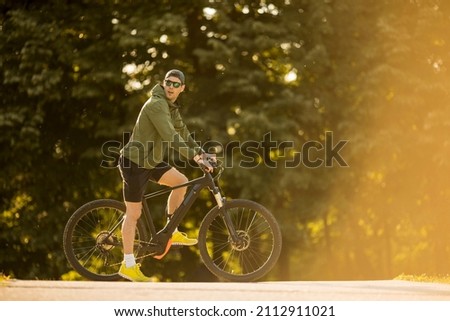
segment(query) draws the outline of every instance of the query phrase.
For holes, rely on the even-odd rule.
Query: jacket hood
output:
[[[152,88],[151,93],[152,97],[159,98],[161,98],[166,99],[166,98],[163,86],[159,84],[157,84]]]

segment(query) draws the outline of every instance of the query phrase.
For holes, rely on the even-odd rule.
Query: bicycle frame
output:
[[[224,200],[217,185],[216,185],[215,180],[210,173],[205,172],[203,176],[192,180],[186,183],[172,187],[168,187],[161,190],[149,193],[144,195],[142,203],[143,205],[143,214],[141,218],[144,220],[144,224],[148,227],[150,235],[149,241],[146,246],[148,251],[151,253],[160,254],[164,251],[174,231],[182,221],[195,201],[198,197],[199,193],[203,188],[207,188],[211,191],[215,198],[218,206],[220,209],[224,204]],[[188,186],[192,186],[188,191],[182,202],[173,215],[171,219],[166,226],[159,231],[156,231],[155,225],[148,205],[147,200],[170,192],[177,189]],[[220,176],[222,170],[218,170],[220,171],[216,177]],[[231,233],[235,235],[237,233]]]

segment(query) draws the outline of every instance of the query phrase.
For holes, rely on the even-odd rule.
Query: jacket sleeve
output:
[[[182,119],[181,115],[177,111],[175,122],[175,129],[180,135],[184,140],[190,148],[192,148],[196,150],[201,150],[201,147],[200,147],[192,136],[186,125]]]
[[[176,129],[171,118],[169,108],[163,103],[156,103],[147,109],[147,115],[161,137],[163,141],[168,142],[170,147],[179,152],[183,156],[188,159],[192,159],[196,155],[201,152],[201,148],[197,145],[187,130],[186,126],[182,121],[180,116],[175,123],[177,127]]]

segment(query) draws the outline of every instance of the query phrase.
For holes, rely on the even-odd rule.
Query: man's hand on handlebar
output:
[[[216,165],[216,154],[203,153],[194,157],[194,161],[207,172],[213,172],[214,168]]]

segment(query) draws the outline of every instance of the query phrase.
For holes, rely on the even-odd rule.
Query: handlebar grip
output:
[[[218,166],[217,160],[216,162],[213,158],[207,157],[206,159],[213,168],[217,168]]]

